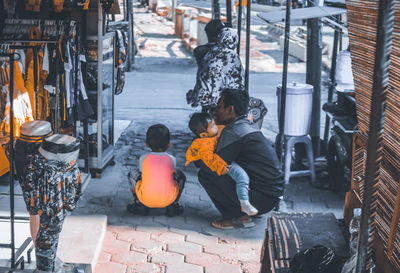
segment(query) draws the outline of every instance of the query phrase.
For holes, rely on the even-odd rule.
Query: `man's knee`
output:
[[[267,213],[272,210],[279,204],[280,199],[281,198],[268,195],[253,191],[249,191],[249,197],[251,204],[255,207],[256,207],[259,212],[259,214],[262,214]]]

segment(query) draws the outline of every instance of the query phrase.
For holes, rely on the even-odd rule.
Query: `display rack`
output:
[[[103,14],[101,6],[99,5],[90,9],[88,13],[88,19],[91,21],[97,21],[97,28],[88,26],[87,47],[88,52],[87,56],[86,69],[88,75],[86,88],[88,93],[89,101],[95,112],[94,117],[88,120],[89,152],[88,166],[93,177],[100,177],[103,170],[109,165],[114,165],[114,96],[115,78],[116,74],[114,61],[115,33],[111,32],[103,34]],[[77,127],[77,135],[83,135],[84,131],[83,124],[78,122]],[[84,166],[84,160],[80,157],[79,164],[80,168]]]
[[[11,229],[10,243],[0,243],[0,248],[9,248],[11,251],[10,268],[10,272],[12,272],[20,266],[22,270],[25,268],[23,252],[30,246],[30,247],[27,253],[28,255],[28,262],[32,261],[31,260],[30,255],[32,251],[33,247],[32,240],[30,237],[25,239],[22,245],[16,251],[15,238],[15,220],[27,220],[27,217],[15,217],[15,197],[14,186],[15,182],[14,177],[14,133],[14,114],[12,110],[10,110],[10,138],[9,142],[10,158],[10,173],[9,177],[10,195],[10,217],[4,217],[0,216],[0,219],[10,220],[10,231]],[[13,109],[14,85],[14,61],[17,60],[14,55],[16,53],[5,53],[0,51],[0,56],[3,57],[9,58],[10,62],[10,86],[9,90],[10,102],[10,109]],[[7,50],[11,48],[9,45],[5,47]]]
[[[10,155],[9,159],[10,163],[10,170],[9,174],[10,178],[10,190],[6,193],[0,193],[1,196],[9,196],[10,200],[10,216],[0,216],[1,221],[2,220],[10,221],[11,228],[10,243],[0,243],[0,248],[11,248],[10,264],[9,269],[11,273],[19,267],[24,270],[25,264],[25,260],[23,254],[26,250],[27,262],[31,264],[31,254],[34,248],[34,245],[31,238],[26,238],[22,244],[17,249],[15,241],[15,221],[22,221],[28,223],[30,217],[22,216],[15,216],[15,196],[22,196],[14,191],[15,180],[14,171],[15,170],[14,155],[14,146],[13,144],[15,139],[13,133],[11,133],[9,139],[10,150]],[[38,53],[41,47],[45,44],[60,44],[60,40],[52,39],[48,40],[34,39],[6,39],[2,38],[0,41],[1,47],[0,56],[9,57],[10,59],[10,98],[14,97],[14,61],[17,60],[13,55],[19,55],[18,53],[10,54],[9,51],[14,50],[23,49],[21,50],[31,49],[33,53],[33,86],[36,105],[36,110],[34,114],[36,120],[38,117],[38,93],[39,89],[38,68]],[[60,102],[59,93],[62,87],[59,86],[60,76],[57,72],[55,99],[53,131],[59,132],[60,126],[58,117],[60,116]],[[10,132],[14,132],[14,112],[10,110]],[[14,100],[10,99],[10,109],[14,109],[13,104]],[[88,149],[84,149],[84,156],[88,154]],[[75,87],[78,82],[77,77],[75,77]],[[78,97],[76,92],[77,88],[75,88],[75,97],[76,99]],[[58,63],[57,61],[55,70],[58,71]],[[83,176],[83,180],[87,182],[88,179]],[[15,43],[24,45],[14,45]],[[55,54],[60,54],[57,50]],[[2,273],[4,268],[0,268]],[[77,72],[77,67],[74,68]],[[76,67],[78,62],[75,63]]]

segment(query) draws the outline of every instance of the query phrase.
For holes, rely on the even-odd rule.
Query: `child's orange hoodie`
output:
[[[217,125],[218,129],[218,133],[216,137],[197,138],[193,141],[191,145],[188,149],[186,155],[186,166],[191,162],[199,160],[202,160],[206,166],[219,175],[222,175],[223,168],[229,165],[218,155],[215,152],[218,142],[221,133],[224,127],[223,125]]]

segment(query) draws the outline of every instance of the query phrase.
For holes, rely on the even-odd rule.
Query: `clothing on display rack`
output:
[[[47,5],[52,8],[54,12],[61,12],[65,9],[63,8],[74,7],[82,7],[82,9],[87,10],[90,2],[90,0],[83,1],[81,0],[57,0],[45,1],[42,4],[42,0],[24,0],[25,8],[26,11],[40,12],[42,7]]]
[[[79,141],[70,136],[57,134],[44,139],[38,153],[34,157],[32,161],[26,168],[24,178],[21,183],[24,198],[28,212],[32,215],[40,215],[40,225],[36,242],[37,269],[45,271],[53,271],[57,250],[59,236],[66,215],[66,211],[72,211],[75,207],[81,195],[81,178],[79,169],[76,162],[79,154]]]
[[[14,62],[14,96],[13,100],[14,124],[14,136],[18,137],[20,134],[20,128],[22,124],[28,121],[32,121],[33,119],[32,107],[30,101],[28,93],[25,87],[25,83],[23,79],[23,76],[20,70],[20,67],[17,62]],[[0,102],[2,104],[1,109],[4,109],[3,119],[0,126],[0,129],[8,134],[10,133],[10,99],[8,87],[9,85],[7,84],[2,86],[0,91],[6,94],[1,96],[6,98]],[[9,78],[4,79],[3,76],[9,76],[9,68],[7,62],[0,64],[1,76],[1,83],[7,82],[8,84],[10,80]]]
[[[0,176],[2,176],[7,173],[9,172],[10,168],[10,164],[8,159],[5,153],[5,152],[4,148],[0,145]]]
[[[111,9],[112,8],[114,3],[113,0],[101,0],[100,2],[104,11],[104,12],[109,13]]]
[[[127,54],[128,42],[127,35],[124,31],[118,30],[115,31],[116,35],[117,39],[116,38],[117,44],[116,42],[117,47],[115,57],[115,63],[117,70],[117,80],[115,90],[115,95],[118,95],[122,93],[124,87],[125,81],[125,67],[127,59]]]
[[[77,119],[83,121],[93,114],[93,110],[88,100],[81,70],[81,62],[85,62],[85,56],[79,41],[76,30],[77,26],[75,21],[22,19],[5,19],[6,25],[4,33],[6,38],[16,37],[17,40],[28,35],[28,40],[34,41],[29,44],[37,48],[24,51],[25,57],[21,62],[21,67],[25,68],[25,76],[26,80],[25,85],[28,92],[32,110],[35,119],[42,120],[52,120],[57,130],[61,127],[71,126]],[[47,42],[43,37],[52,37],[53,42]],[[23,34],[14,32],[22,29]]]
[[[64,89],[65,91],[64,98],[66,109],[66,115],[65,124],[70,125],[76,120],[82,121],[86,119],[94,114],[93,110],[89,102],[85,86],[83,81],[82,68],[82,62],[86,62],[85,55],[80,52],[77,52],[75,43],[70,39],[63,47],[64,64],[65,76],[65,82]],[[75,81],[77,81],[77,88],[75,91]],[[76,66],[76,59],[78,59],[78,62]],[[76,75],[79,77],[76,80]],[[77,111],[74,111],[76,106]],[[78,70],[76,74],[76,68]]]
[[[17,1],[15,0],[3,0],[3,5],[4,9],[7,13],[11,15],[15,14],[16,4],[17,6]]]
[[[73,7],[77,6],[78,7],[82,7],[83,10],[88,10],[90,2],[90,0],[71,0],[67,1],[67,0],[64,3],[64,7]]]
[[[28,11],[32,11],[39,12],[40,10],[40,8],[42,0],[24,0],[25,8]]]
[[[37,66],[38,67],[34,68],[35,58],[34,54],[33,49],[28,49],[26,52],[25,62],[26,76],[26,88],[28,91],[35,119],[45,120],[49,116],[48,101],[48,96],[47,91],[43,87],[43,83],[47,76],[47,71],[42,69],[44,60],[44,53],[41,47],[40,50],[37,50],[36,61]],[[39,29],[35,26],[31,26],[30,39],[34,39],[36,40],[40,39],[41,35]],[[36,104],[35,89],[34,71],[36,71],[36,75],[38,82],[38,93],[37,95],[38,101]],[[36,116],[36,105],[39,105],[37,110],[38,116]],[[31,43],[32,46],[38,45],[35,43]]]

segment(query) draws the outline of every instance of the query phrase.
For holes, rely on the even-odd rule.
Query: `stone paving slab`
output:
[[[71,216],[67,217],[63,225],[63,229],[60,235],[60,239],[59,241],[57,255],[63,262],[67,263],[86,264],[90,265],[93,270],[98,260],[99,253],[102,251],[103,239],[105,235],[107,226],[107,218],[103,215],[81,215],[79,216]],[[76,249],[73,251],[70,249]],[[90,232],[86,231],[90,230]]]

